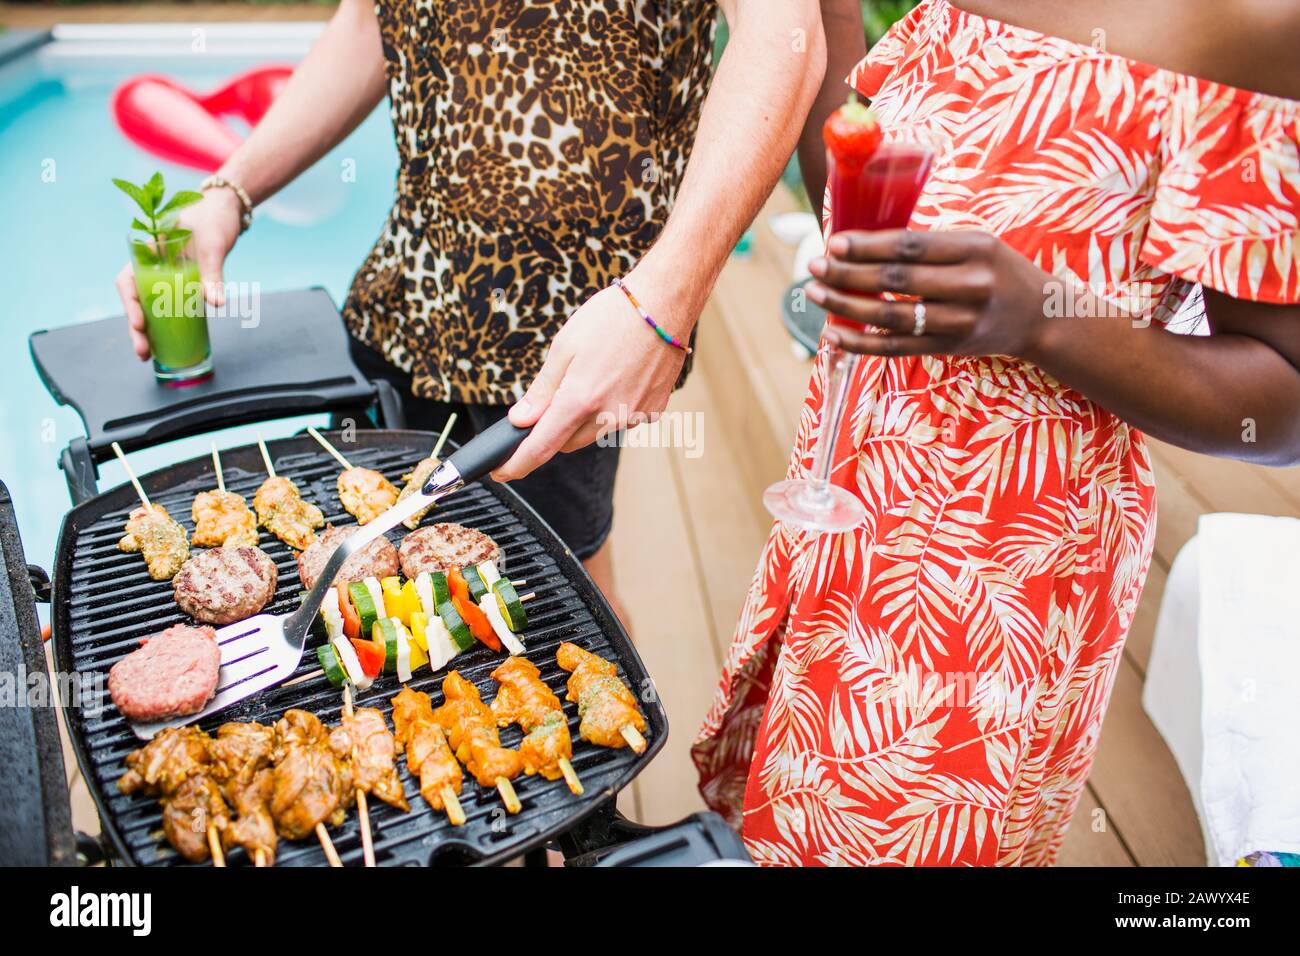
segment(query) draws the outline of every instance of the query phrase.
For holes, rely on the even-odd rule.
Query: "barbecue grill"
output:
[[[59,531],[52,586],[52,642],[57,670],[82,677],[81,701],[63,702],[65,722],[80,767],[100,816],[108,852],[124,863],[189,866],[161,837],[161,809],[155,798],[121,795],[116,788],[125,757],[141,743],[107,696],[107,671],[147,636],[186,619],[173,600],[170,582],[151,580],[139,555],[120,552],[116,546],[138,497],[130,484],[98,492],[94,465],[107,457],[113,439],[135,449],[231,424],[316,410],[355,410],[368,404],[378,425],[400,424],[400,409],[383,390],[365,382],[342,350],[341,323],[322,292],[266,297],[280,322],[273,334],[292,337],[310,323],[317,350],[339,329],[337,347],[325,357],[334,366],[307,383],[284,379],[287,368],[265,369],[259,386],[255,365],[277,361],[252,335],[226,346],[248,355],[236,393],[209,385],[199,392],[142,391],[154,406],[132,411],[96,401],[95,391],[110,385],[131,365],[110,355],[127,342],[118,319],[78,326],[77,352],[102,355],[92,366],[68,359],[69,329],[33,335],[33,357],[53,395],[80,410],[89,435],[72,443],[62,458],[75,504]],[[480,530],[500,543],[507,577],[526,580],[532,592],[523,642],[542,677],[563,701],[567,676],[554,661],[558,644],[568,640],[616,663],[622,678],[637,693],[650,728],[646,753],[596,747],[578,738],[576,705],[564,704],[574,743],[573,766],[584,784],[585,794],[575,797],[563,782],[524,776],[515,781],[523,812],[507,815],[495,790],[481,788],[468,776],[461,796],[467,823],[456,828],[424,802],[402,759],[398,768],[412,808],[408,814],[372,800],[370,813],[376,859],[380,865],[495,864],[557,841],[571,865],[596,865],[613,847],[650,834],[672,850],[678,863],[707,844],[706,857],[744,855],[714,815],[699,815],[673,830],[640,827],[619,817],[613,798],[664,747],[668,717],[626,632],[571,552],[513,490],[494,483],[473,483],[437,505],[424,522],[452,521]],[[199,722],[207,730],[232,720],[272,723],[291,707],[309,710],[330,725],[338,721],[343,697],[318,671],[312,640],[293,679]],[[333,525],[355,523],[341,508],[335,485],[340,466],[308,436],[298,436],[267,443],[278,474],[291,478]],[[377,469],[395,482],[431,451],[435,434],[389,428],[328,433],[355,465]],[[211,460],[205,455],[139,477],[145,491],[191,531],[190,506],[196,494],[215,485]],[[264,532],[261,545],[278,567],[280,581],[267,613],[288,612],[298,604],[303,593],[292,550]],[[256,444],[222,451],[226,487],[250,499],[267,474]],[[490,701],[497,690],[489,675],[502,657],[481,645],[458,656],[452,664]],[[345,865],[362,862],[360,827],[355,811],[330,834]],[[316,841],[285,842],[277,854],[276,866],[321,865],[326,861]],[[354,702],[392,714],[389,700],[402,687],[394,675],[383,675]],[[408,684],[441,704],[441,678],[425,668]],[[501,732],[503,746],[517,747],[522,733],[513,725]],[[322,297],[333,315],[322,324]],[[240,849],[231,854],[232,865],[245,862]],[[401,527],[389,535],[399,543]]]

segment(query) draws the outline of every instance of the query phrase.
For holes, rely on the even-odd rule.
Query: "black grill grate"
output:
[[[491,535],[502,547],[508,577],[527,580],[529,624],[522,638],[527,654],[562,701],[567,676],[554,661],[557,647],[565,639],[617,662],[623,678],[640,694],[651,730],[646,754],[595,747],[578,739],[576,706],[565,703],[574,742],[573,764],[587,791],[579,798],[562,782],[522,776],[515,783],[524,811],[508,816],[495,790],[482,789],[467,775],[461,798],[468,822],[455,828],[422,800],[401,758],[399,764],[411,811],[407,814],[370,800],[375,852],[381,866],[503,862],[566,831],[627,784],[659,750],[667,736],[667,719],[638,654],[579,564],[535,514],[501,486],[474,484],[453,495],[424,520],[459,522]],[[140,556],[116,549],[128,512],[139,504],[129,484],[102,494],[70,511],[59,536],[53,629],[58,670],[102,677],[98,700],[91,695],[65,712],[73,744],[108,837],[125,860],[146,865],[187,865],[161,838],[161,815],[156,799],[122,796],[115,787],[126,755],[140,743],[107,697],[106,670],[149,635],[186,618],[172,600],[171,583],[150,580]],[[310,438],[302,436],[269,443],[277,473],[292,478],[333,524],[355,523],[340,506],[334,484],[340,467]],[[202,723],[208,730],[229,719],[272,722],[291,706],[310,710],[332,725],[338,721],[342,695],[319,676],[307,682],[269,690]],[[396,483],[430,449],[434,437],[423,432],[360,431],[349,444],[330,436],[353,464],[375,468]],[[209,459],[196,459],[142,477],[145,491],[191,531],[190,508],[195,493],[215,485]],[[265,475],[256,445],[222,452],[225,485],[250,501]],[[292,551],[263,531],[261,545],[276,563],[280,577],[271,612],[292,611],[302,591]],[[497,691],[489,674],[502,657],[478,646],[452,662],[489,702]],[[356,811],[330,833],[346,866],[362,863]],[[326,862],[316,841],[282,842],[275,865],[320,865]],[[392,713],[389,700],[401,687],[394,675],[382,675],[355,703]],[[441,702],[441,677],[423,668],[409,685]],[[315,640],[310,640],[296,677],[316,671]],[[502,730],[503,745],[516,747],[522,734],[514,727]],[[231,866],[246,862],[240,850],[231,856]],[[398,543],[405,528],[389,534]]]

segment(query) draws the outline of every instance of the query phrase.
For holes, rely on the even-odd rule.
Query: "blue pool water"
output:
[[[129,201],[109,184],[114,175],[139,182],[161,168],[170,188],[193,188],[202,174],[168,165],[138,150],[118,133],[107,108],[110,93],[121,80],[140,72],[162,72],[200,91],[213,88],[238,71],[265,62],[293,62],[295,55],[256,56],[206,53],[158,60],[140,53],[69,55],[67,43],[54,43],[0,66],[0,213],[5,217],[0,239],[0,354],[4,372],[0,379],[0,474],[14,497],[28,561],[50,567],[59,521],[71,504],[56,457],[71,438],[84,433],[76,412],[57,406],[43,388],[28,356],[27,337],[31,331],[120,313],[112,278],[125,262],[125,238],[131,215]],[[396,161],[386,109],[381,107],[347,140],[263,210],[227,262],[226,282],[259,282],[263,291],[322,285],[341,303],[353,274],[378,234],[392,202]],[[140,473],[208,451],[209,437],[185,440],[132,455],[132,463]],[[311,419],[295,419],[257,427],[267,438],[291,433]],[[215,434],[220,447],[253,441],[252,427]],[[101,468],[101,489],[126,480],[115,461]],[[355,181],[345,181],[344,169],[355,169]]]

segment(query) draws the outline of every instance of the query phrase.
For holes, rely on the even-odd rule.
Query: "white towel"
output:
[[[1214,848],[1206,847],[1211,860],[1227,867],[1255,851],[1300,852],[1300,520],[1247,514],[1204,515],[1199,522],[1200,593],[1199,652],[1202,680],[1202,727],[1204,746],[1201,774],[1201,797]]]

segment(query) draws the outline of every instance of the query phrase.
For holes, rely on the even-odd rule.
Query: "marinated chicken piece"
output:
[[[275,736],[273,728],[255,723],[227,723],[218,728],[216,736],[210,744],[213,777],[223,782],[223,793],[235,817],[222,832],[223,845],[228,849],[241,845],[252,859],[261,851],[264,865],[273,865],[278,840],[270,808],[274,785],[274,774],[270,765],[274,750]]]
[[[278,840],[274,820],[271,814],[270,805],[274,789],[274,772],[269,766],[254,773],[250,780],[235,779],[225,785],[223,792],[236,817],[222,832],[223,845],[228,849],[235,846],[242,846],[252,860],[261,851],[264,865],[273,866]]]
[[[482,702],[476,687],[452,670],[443,681],[445,703],[434,711],[434,719],[445,729],[456,756],[482,786],[495,786],[498,778],[513,779],[523,770],[523,762],[519,752],[501,747],[495,718],[490,708]]]
[[[336,750],[332,749],[330,736],[318,719],[310,713],[296,709],[288,711],[276,726],[275,765],[273,776],[270,812],[280,836],[289,839],[301,839],[312,834],[318,823],[339,824],[354,800],[354,789],[348,769],[341,764]]]
[[[346,747],[350,758],[353,781],[356,787],[405,812],[409,808],[395,764],[396,746],[393,734],[389,731],[383,713],[373,708],[357,708],[350,714],[344,714],[340,728],[347,742]]]
[[[186,529],[170,517],[163,505],[151,504],[132,511],[127,522],[125,536],[120,539],[118,546],[122,552],[142,552],[150,577],[156,580],[170,580],[179,570],[189,556],[189,547]]]
[[[270,476],[263,482],[255,496],[253,504],[259,523],[280,540],[296,550],[302,551],[315,541],[315,530],[324,526],[324,516],[318,507],[302,498],[296,485],[289,479],[282,476]]]
[[[425,484],[441,462],[436,457],[429,457],[420,461],[410,473],[402,476],[402,480],[405,484],[398,497],[399,502],[422,489]],[[418,512],[403,522],[408,529],[414,530],[433,507],[432,503],[430,506]]]
[[[230,825],[229,814],[220,789],[212,778],[204,774],[188,777],[176,791],[163,799],[163,829],[168,842],[189,862],[200,862],[212,856],[207,832],[210,823],[220,834]]]
[[[540,670],[525,657],[511,657],[492,672],[491,676],[501,687],[491,706],[499,727],[517,723],[526,734],[519,749],[526,775],[541,773],[548,781],[563,777],[559,761],[572,759],[572,746],[567,722],[559,699],[540,678]]]
[[[212,490],[201,492],[195,497],[192,507],[192,516],[195,526],[192,542],[196,547],[256,547],[258,543],[257,519],[241,495],[230,491]]]
[[[165,795],[174,792],[189,778],[207,773],[209,760],[209,737],[195,726],[165,728],[143,747],[129,754],[125,761],[127,771],[118,781],[118,789],[125,794]]]
[[[629,725],[641,733],[647,731],[647,724],[630,689],[618,678],[615,664],[565,641],[557,650],[557,661],[562,668],[571,673],[567,686],[567,700],[577,703],[581,720],[579,731],[581,738],[596,745],[614,748],[628,746],[621,729]]]
[[[434,810],[443,811],[446,807],[444,791],[449,787],[454,794],[460,794],[463,779],[460,766],[449,746],[442,728],[435,722],[429,695],[404,688],[393,700],[393,717],[396,741],[405,750],[408,769],[419,777],[421,795]]]
[[[339,476],[337,483],[338,494],[345,509],[357,518],[358,523],[364,525],[385,512],[397,502],[399,494],[398,489],[380,473],[372,469],[355,467],[344,470]]]

